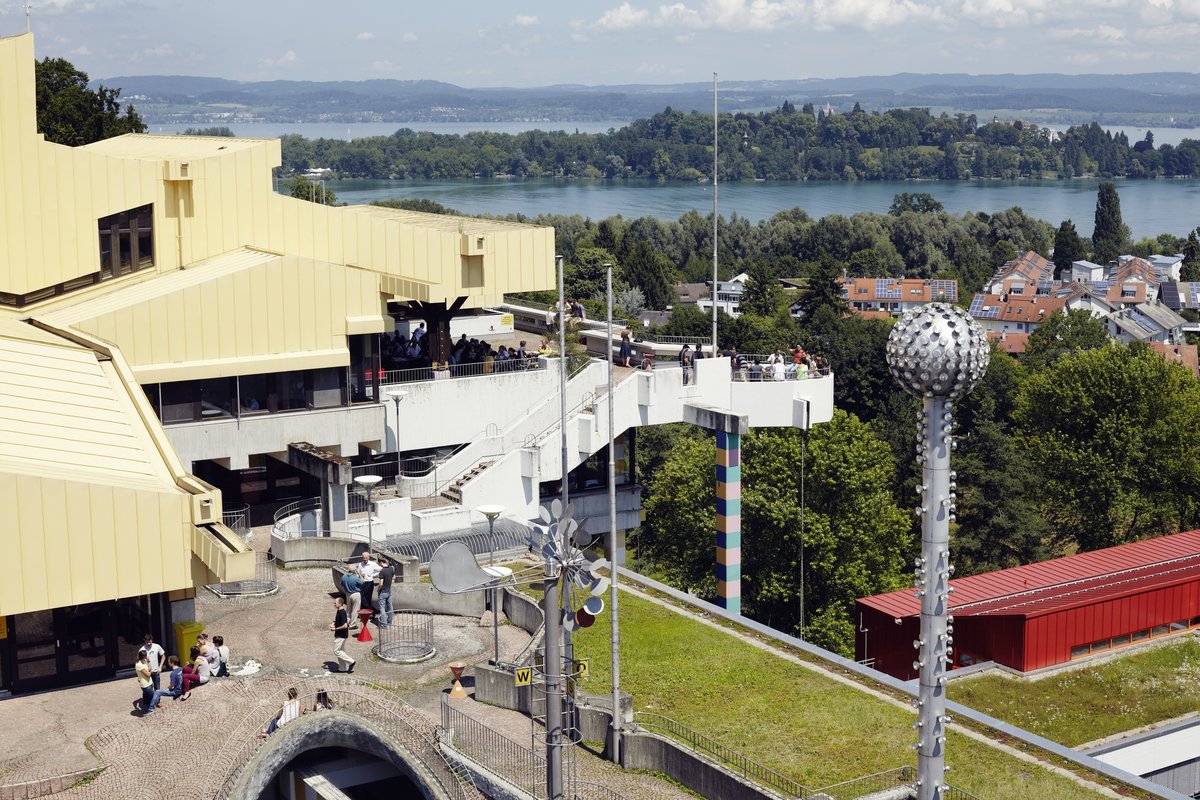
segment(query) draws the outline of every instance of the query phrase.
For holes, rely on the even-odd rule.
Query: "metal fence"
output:
[[[236,533],[244,540],[249,540],[251,529],[249,523],[249,505],[241,504],[243,505],[225,506],[222,516],[222,523],[232,530]]]
[[[390,623],[386,624],[379,623],[373,652],[379,657],[390,662],[410,664],[426,660],[437,654],[433,641],[433,615],[429,612],[413,610],[393,611]]]
[[[320,531],[322,502],[319,496],[300,500],[285,505],[276,510],[273,516],[273,535],[278,538],[287,540],[304,536],[328,535]]]
[[[473,526],[470,533],[452,533],[433,536],[414,534],[389,537],[386,541],[385,547],[388,552],[416,557],[422,565],[429,563],[437,549],[443,544],[452,541],[462,542],[476,555],[492,553],[492,536],[485,530],[477,530],[478,526]],[[516,549],[526,550],[529,545],[530,529],[521,524],[509,520],[501,519],[495,523],[495,553]]]
[[[672,719],[648,712],[635,712],[634,717],[635,728],[662,735],[677,741],[725,766],[745,779],[777,791],[787,797],[802,798],[810,796],[809,789],[725,746],[686,727]]]
[[[785,360],[782,364],[782,377],[773,364],[768,363],[769,355],[757,354],[738,354],[747,361],[743,367],[733,366],[733,381],[766,382],[777,380],[795,381],[828,376],[831,372],[830,367],[825,365],[812,369],[805,365],[796,365],[790,355],[784,356]],[[753,368],[757,359],[760,371]]]
[[[329,677],[296,680],[295,688],[299,691],[298,703],[304,714],[321,714],[333,710],[359,716],[405,745],[410,756],[418,761],[425,773],[453,800],[482,800],[482,796],[468,777],[452,769],[440,751],[434,727],[418,712],[393,693],[366,684]],[[215,797],[221,800],[232,797],[238,778],[259,749],[269,744],[271,738],[261,739],[258,734],[267,727],[287,699],[286,689],[262,699],[239,720],[228,720],[222,731],[223,746],[212,758],[209,775],[202,785],[216,788]],[[302,724],[304,716],[289,725]]]
[[[276,558],[273,553],[260,551],[255,553],[255,578],[246,580],[207,585],[208,589],[221,597],[263,597],[274,594],[278,590]]]
[[[386,385],[470,377],[481,377],[499,374],[516,373],[545,368],[545,364],[537,355],[520,359],[499,360],[491,362],[478,362],[459,364],[447,364],[443,366],[422,366],[383,371],[382,384]]]

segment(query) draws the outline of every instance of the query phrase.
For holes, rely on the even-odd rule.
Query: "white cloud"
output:
[[[70,51],[70,55],[79,56],[88,56],[93,54],[89,47],[85,45],[80,46],[75,48]]]
[[[411,32],[405,32],[401,37],[403,42],[410,43],[416,42],[418,37],[415,33]]]
[[[595,23],[596,27],[605,30],[624,30],[639,26],[650,17],[650,13],[643,9],[635,9],[629,2],[624,2],[619,6],[604,13]]]
[[[168,43],[164,43],[142,50],[142,56],[149,58],[162,58],[174,55],[174,49],[172,45]]]
[[[293,50],[289,50],[277,58],[263,58],[259,59],[259,63],[268,66],[285,66],[295,63],[298,59],[296,52]]]
[[[375,38],[375,34],[369,31],[365,31],[357,34],[356,39],[360,41],[370,41]]]
[[[538,25],[540,22],[539,18],[535,15],[518,15],[512,22],[513,25],[519,27],[529,27]]]
[[[400,66],[388,60],[376,60],[371,63],[371,69],[376,72],[387,73],[394,73],[400,70]]]

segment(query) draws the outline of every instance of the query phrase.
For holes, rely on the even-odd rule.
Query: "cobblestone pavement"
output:
[[[223,635],[232,652],[233,672],[251,658],[264,666],[255,674],[216,679],[195,690],[188,701],[163,700],[159,711],[143,718],[139,708],[140,691],[133,677],[14,698],[0,703],[0,800],[52,795],[65,798],[107,798],[144,795],[148,786],[155,797],[178,796],[209,797],[218,787],[207,785],[211,761],[226,742],[226,732],[277,701],[278,693],[303,679],[327,675],[334,662],[328,624],[332,618],[333,583],[328,567],[278,572],[279,593],[259,600],[221,599],[202,589],[197,601],[197,615],[210,633]],[[426,716],[429,733],[440,720],[440,696],[449,684],[448,661],[486,662],[492,653],[492,629],[475,618],[434,616],[435,657],[417,665],[398,665],[371,656],[372,644],[349,639],[347,650],[357,661],[353,678],[397,692]],[[531,722],[524,716],[469,701],[472,714],[528,745]],[[647,776],[628,776],[630,789],[616,789],[629,798],[684,797],[677,789]],[[589,754],[589,764],[580,770],[615,788],[627,775]],[[528,634],[512,625],[500,627],[501,656],[514,655],[528,643]]]

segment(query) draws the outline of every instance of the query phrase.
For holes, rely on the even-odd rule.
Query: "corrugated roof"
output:
[[[471,234],[502,233],[524,230],[533,230],[548,227],[506,221],[459,216],[426,213],[369,205],[345,206],[356,214],[372,216],[396,220],[413,226],[446,232]]]
[[[105,154],[113,157],[156,161],[196,159],[261,147],[274,141],[273,139],[193,136],[152,134],[128,134],[99,141],[79,148]]]
[[[964,578],[952,580],[951,613],[957,616],[1003,614],[1031,617],[1157,587],[1200,578],[1200,529]],[[918,615],[921,603],[910,589],[859,599],[860,603],[898,618]]]
[[[175,485],[143,424],[123,382],[111,364],[100,360],[94,351],[21,322],[0,320],[0,472],[86,481],[97,484],[174,489]]]
[[[283,257],[273,253],[241,248],[197,263],[182,270],[176,270],[125,286],[81,302],[76,299],[72,305],[69,300],[46,305],[65,305],[61,309],[42,313],[35,312],[34,316],[58,327],[68,326],[184,289],[206,283],[214,279],[265,264]]]

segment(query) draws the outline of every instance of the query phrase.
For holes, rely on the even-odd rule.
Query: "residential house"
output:
[[[1140,305],[1127,307],[1110,314],[1107,319],[1110,336],[1123,343],[1138,342],[1148,343],[1155,342],[1170,344],[1179,344],[1183,342],[1183,330],[1186,320],[1163,304],[1157,303],[1144,303]]]
[[[838,280],[842,287],[842,295],[853,312],[863,315],[899,316],[906,311],[933,301],[958,302],[958,283],[953,280],[894,278],[843,278]]]
[[[728,281],[717,283],[716,300],[718,309],[735,318],[740,316],[740,305],[741,299],[747,285],[751,279],[746,273],[740,273]],[[707,313],[711,314],[713,306],[711,291],[697,300],[696,306]]]

